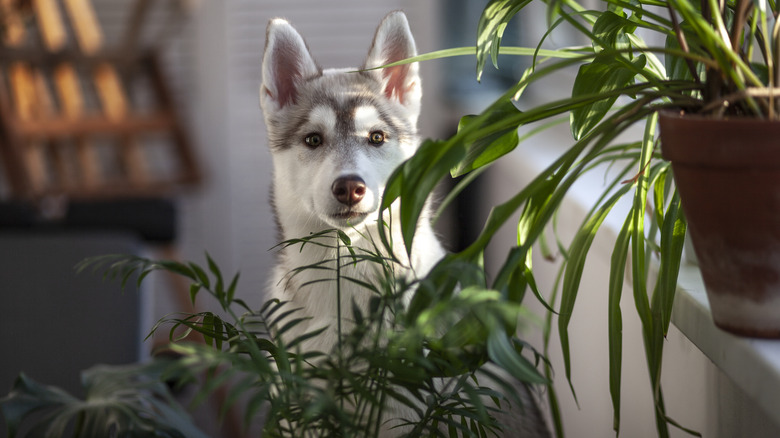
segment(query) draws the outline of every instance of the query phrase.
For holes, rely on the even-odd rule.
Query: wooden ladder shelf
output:
[[[31,0],[27,12],[19,10],[19,0],[0,0],[0,15],[3,21],[0,55],[0,156],[10,197],[34,200],[53,195],[62,195],[72,198],[106,198],[160,195],[200,181],[200,171],[188,136],[176,112],[174,101],[162,71],[158,50],[139,52],[129,39],[118,51],[104,49],[102,33],[89,0]],[[138,0],[132,26],[137,26],[149,0]],[[136,93],[146,97],[132,99]]]

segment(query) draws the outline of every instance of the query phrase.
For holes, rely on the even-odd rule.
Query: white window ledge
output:
[[[682,266],[678,282],[679,288],[676,295],[672,316],[673,324],[724,373],[776,422],[780,425],[780,341],[755,339],[736,336],[717,328],[714,324],[700,272],[697,266],[689,264]]]

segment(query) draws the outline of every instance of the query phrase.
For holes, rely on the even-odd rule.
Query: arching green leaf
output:
[[[582,138],[601,122],[606,115],[613,107],[618,97],[615,92],[627,87],[632,83],[637,73],[645,66],[646,57],[641,55],[630,61],[619,57],[616,58],[614,53],[597,55],[593,61],[581,66],[575,79],[572,91],[572,97],[591,97],[590,102],[572,110],[570,114],[571,131],[574,138],[578,140]]]

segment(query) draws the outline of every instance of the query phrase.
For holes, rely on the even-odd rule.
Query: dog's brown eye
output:
[[[304,140],[307,145],[313,148],[319,147],[322,144],[323,140],[321,135],[316,133],[312,133],[312,134],[307,135]]]
[[[375,131],[370,133],[369,138],[370,143],[374,144],[375,145],[380,145],[384,143],[385,139],[385,135],[383,132],[379,131]]]

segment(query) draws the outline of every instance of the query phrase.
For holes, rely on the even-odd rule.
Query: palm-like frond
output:
[[[193,373],[206,376],[193,402],[199,403],[220,387],[229,386],[222,413],[242,400],[246,408],[244,418],[246,426],[265,414],[264,436],[375,436],[385,424],[393,424],[405,436],[487,436],[501,431],[495,414],[510,404],[523,402],[512,386],[515,378],[527,384],[547,382],[537,369],[545,358],[514,337],[518,322],[524,315],[523,308],[506,300],[502,292],[486,289],[482,275],[472,269],[440,270],[423,280],[395,279],[397,259],[386,256],[381,243],[362,235],[372,245],[368,248],[355,248],[346,234],[335,229],[281,243],[285,247],[336,249],[341,258],[298,268],[289,275],[315,269],[330,273],[334,282],[350,282],[373,292],[368,310],[355,305],[341,311],[340,317],[354,321],[348,330],[339,327],[339,345],[335,351],[302,350],[302,345],[314,345],[324,329],[289,338],[292,329],[306,320],[290,304],[271,300],[255,311],[235,297],[240,275],[234,275],[228,283],[216,262],[207,255],[206,269],[192,262],[157,261],[135,256],[113,255],[87,259],[76,268],[103,272],[106,277],[118,279],[123,285],[132,280],[142,282],[151,272],[161,270],[183,276],[191,282],[191,298],[204,293],[215,299],[225,314],[210,312],[168,315],[156,324],[151,332],[169,328],[172,349],[181,358],[167,365],[165,376],[193,382]],[[128,432],[147,425],[132,423],[148,417],[165,426],[168,417],[143,414],[138,406],[126,406],[129,417],[115,429]],[[149,393],[148,387],[122,388],[115,385],[113,389],[142,402],[148,396],[157,396],[157,412],[171,401],[166,394]],[[13,393],[3,407],[13,426],[27,413],[19,414],[20,396]],[[368,278],[349,278],[345,266],[370,263],[376,276]],[[459,293],[440,294],[438,280],[448,277],[464,290]],[[46,417],[39,425],[59,431],[66,423]],[[480,368],[485,362],[493,362],[509,374],[498,374]],[[200,333],[205,343],[182,342],[190,332]],[[89,418],[94,427],[107,427],[108,416]],[[403,306],[403,296],[417,290],[410,307]],[[33,386],[27,378],[21,378],[19,392]],[[407,407],[400,419],[390,405]],[[163,431],[177,437],[178,423]],[[491,382],[491,388],[478,384],[483,377]],[[147,377],[148,368],[139,368],[134,371]],[[152,378],[148,383],[153,388],[161,382]],[[78,402],[63,395],[66,404]],[[523,355],[531,350],[534,362]],[[113,388],[104,386],[103,391],[111,395]],[[50,399],[61,393],[51,389]],[[126,372],[129,379],[134,373],[132,368]],[[195,427],[188,423],[181,430]]]

